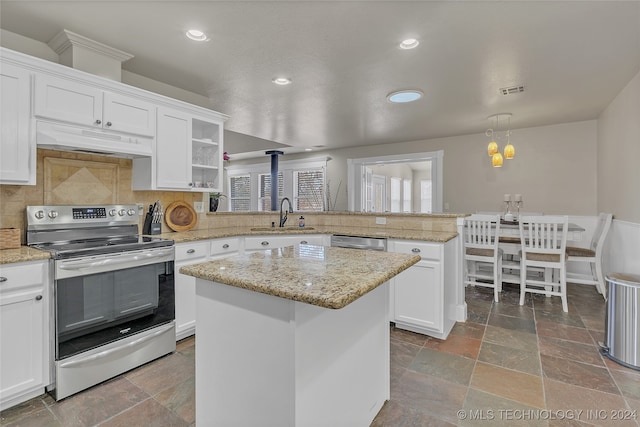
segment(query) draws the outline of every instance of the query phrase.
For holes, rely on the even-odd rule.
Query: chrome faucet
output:
[[[287,212],[292,213],[294,213],[293,212],[290,200],[286,197],[285,197],[281,200],[280,209],[280,216],[279,227],[283,227],[287,220],[288,216]],[[284,217],[283,214],[283,205],[286,200],[289,206],[289,210],[288,211],[284,210]]]

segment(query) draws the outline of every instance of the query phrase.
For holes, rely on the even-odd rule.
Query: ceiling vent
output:
[[[524,92],[524,88],[523,84],[518,86],[514,86],[510,87],[500,88],[500,91],[502,95],[509,95]]]

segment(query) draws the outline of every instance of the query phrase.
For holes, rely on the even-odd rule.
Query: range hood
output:
[[[36,143],[39,148],[47,148],[52,149],[127,158],[146,157],[152,157],[152,138],[97,129],[88,129],[77,126],[40,121],[36,122]]]

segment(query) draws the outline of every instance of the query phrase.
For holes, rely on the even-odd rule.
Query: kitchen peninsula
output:
[[[218,260],[182,267],[179,272],[196,277],[198,344],[196,348],[196,424],[201,425],[252,425],[307,426],[315,425],[368,426],[389,396],[389,353],[388,292],[384,282],[421,260],[419,256],[300,244],[288,247],[233,256]]]

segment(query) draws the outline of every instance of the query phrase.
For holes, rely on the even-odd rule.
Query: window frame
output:
[[[288,197],[292,202],[292,206],[295,206],[294,201],[294,194],[296,190],[294,180],[294,173],[302,171],[319,170],[323,171],[323,210],[326,210],[326,199],[327,165],[328,158],[324,157],[316,157],[314,158],[285,161],[280,161],[278,169],[283,177],[283,191],[279,195],[279,201],[284,197]],[[259,210],[260,205],[259,183],[260,175],[270,174],[270,162],[265,163],[260,163],[240,165],[230,165],[225,167],[226,176],[225,181],[226,194],[230,194],[231,186],[231,179],[235,177],[250,175],[251,198],[249,211],[235,211],[238,212],[264,212],[264,210]],[[231,203],[229,203],[228,210],[231,211]]]

